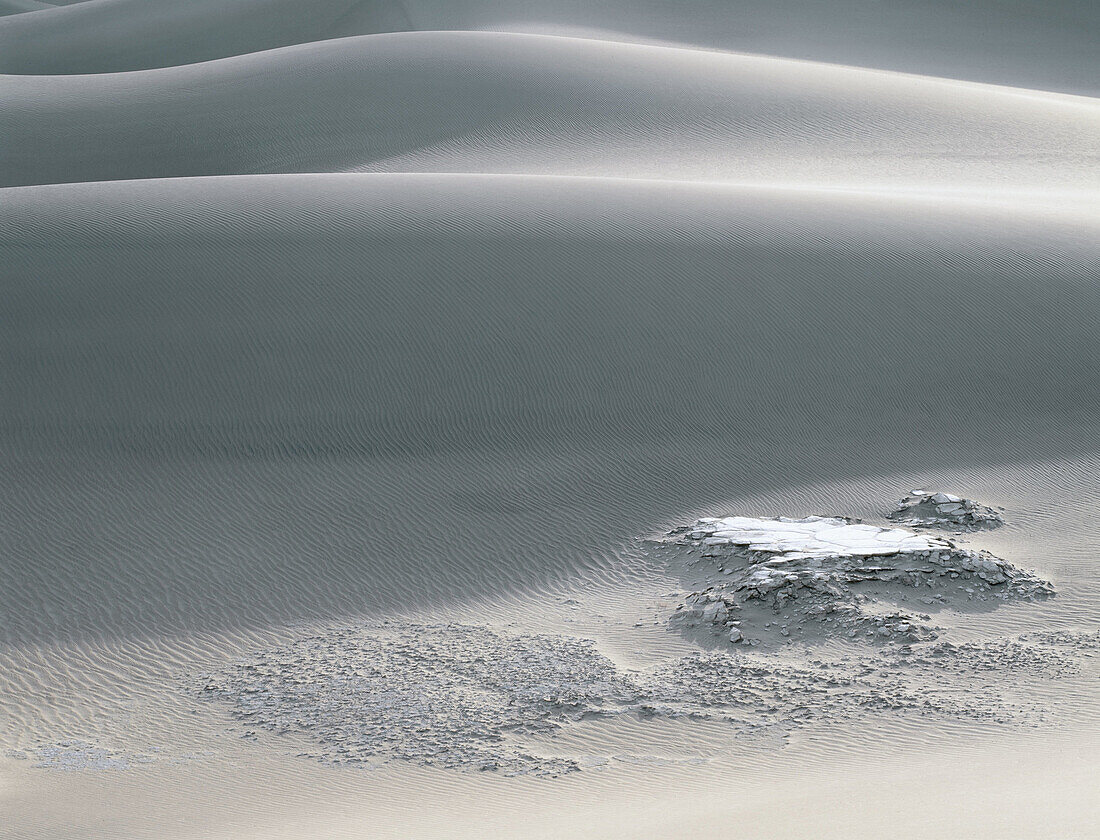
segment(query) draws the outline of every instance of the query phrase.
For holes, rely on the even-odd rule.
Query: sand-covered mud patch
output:
[[[505,634],[483,626],[384,624],[367,628],[346,628],[306,638],[286,647],[268,650],[205,679],[202,696],[230,702],[235,717],[248,726],[306,734],[318,744],[317,756],[333,762],[370,763],[382,758],[400,758],[433,765],[519,772],[557,773],[573,768],[568,762],[527,753],[504,741],[506,732],[541,733],[587,716],[620,712],[639,702],[639,687],[596,650],[592,641],[563,637]]]
[[[300,754],[334,764],[375,767],[395,759],[457,769],[554,776],[630,758],[599,753],[591,744],[580,754],[551,748],[564,727],[631,716],[642,722],[673,719],[708,720],[727,725],[734,744],[748,751],[765,735],[786,736],[807,724],[862,720],[883,713],[1022,726],[1041,718],[1042,708],[1009,696],[989,676],[993,670],[1014,684],[1055,679],[1075,672],[1100,641],[1095,635],[1062,634],[1052,638],[1002,640],[986,644],[856,647],[842,653],[814,654],[736,649],[699,652],[646,669],[620,668],[591,641],[560,635],[516,633],[481,625],[393,623],[337,628],[260,652],[193,681],[195,694],[227,708],[246,737],[263,730],[292,736]]]

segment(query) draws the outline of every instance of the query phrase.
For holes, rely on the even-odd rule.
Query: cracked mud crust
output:
[[[1043,711],[1005,696],[1001,683],[989,681],[990,669],[1021,681],[1045,681],[1075,673],[1100,644],[1095,635],[1067,633],[958,645],[939,643],[792,656],[741,649],[694,653],[645,670],[617,667],[592,641],[565,636],[515,633],[480,625],[385,623],[364,627],[335,628],[282,647],[265,650],[194,680],[191,689],[200,697],[228,708],[246,738],[261,730],[298,736],[311,746],[300,754],[333,764],[373,768],[393,759],[463,770],[491,770],[513,775],[557,776],[604,762],[610,757],[547,755],[526,738],[550,735],[578,722],[631,715],[641,719],[706,719],[727,723],[736,737],[747,739],[767,732],[784,734],[811,723],[853,721],[884,712],[1025,726]]]
[[[945,536],[859,523],[838,516],[797,518],[703,518],[655,542],[689,591],[667,621],[705,649],[642,669],[620,667],[591,640],[562,635],[515,632],[480,624],[385,621],[351,627],[336,627],[231,663],[189,685],[194,694],[228,709],[246,739],[263,731],[295,736],[294,743],[308,745],[300,754],[328,763],[372,768],[396,760],[463,770],[489,770],[511,775],[555,776],[608,763],[610,756],[574,755],[546,746],[563,727],[629,715],[641,719],[710,719],[729,725],[738,738],[787,732],[810,723],[856,721],[879,712],[1020,726],[1043,715],[1039,704],[1012,696],[988,677],[992,670],[1010,677],[1014,685],[1076,675],[1095,654],[1097,635],[1063,632],[957,643],[940,638],[930,613],[945,609],[990,609],[1007,600],[1030,601],[1054,594],[1050,583],[987,552],[968,549]]]

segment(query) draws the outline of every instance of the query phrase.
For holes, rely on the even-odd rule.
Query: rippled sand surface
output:
[[[751,837],[1089,838],[1100,820],[1100,534],[1094,520],[1100,497],[1100,93],[1093,4],[841,2],[545,2],[97,0],[63,4],[0,0],[0,587],[0,822],[14,838],[668,837],[705,832]],[[885,528],[899,498],[919,487],[959,494],[1003,516],[1004,526],[949,537],[1054,590],[1053,598],[994,598],[960,566],[926,579],[890,560],[912,589],[849,581],[859,632],[792,585],[789,596],[822,612],[745,601],[745,616],[673,619],[695,595],[729,588],[731,558],[668,536],[704,517],[845,516]],[[874,628],[921,625],[913,644]]]

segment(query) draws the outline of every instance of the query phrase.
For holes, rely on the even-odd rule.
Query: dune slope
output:
[[[336,175],[172,180],[9,190],[3,208],[6,275],[8,421],[35,425],[78,416],[85,422],[223,423],[287,419],[361,422],[371,441],[414,441],[425,423],[488,435],[511,412],[532,411],[536,437],[552,430],[558,415],[618,417],[629,427],[670,411],[680,422],[801,423],[799,404],[820,419],[866,408],[894,423],[945,404],[966,418],[1087,409],[1095,348],[1085,327],[1095,315],[1095,216],[1055,215],[899,197],[570,178],[413,175]],[[809,398],[825,370],[846,398],[830,401]],[[943,367],[929,365],[925,351],[952,359]],[[655,331],[668,338],[646,351]],[[157,347],[143,356],[129,348]]]
[[[86,0],[76,3],[10,16],[0,22],[0,72],[24,74],[73,74],[115,72],[187,64],[345,35],[404,30],[410,27],[399,0],[312,0],[306,4],[295,0],[250,0],[228,3],[217,0]]]
[[[137,73],[71,77],[6,77],[0,79],[7,136],[0,179],[5,185],[180,176],[316,171],[425,171],[554,174],[775,183],[1052,193],[1059,200],[1091,201],[1100,179],[1100,106],[1093,100],[783,60],[565,38],[487,33],[401,33],[331,41],[187,67]]]
[[[252,492],[209,491],[184,498],[217,497],[221,528],[184,524],[189,501],[164,522],[174,536],[170,549],[151,532],[114,533],[118,515],[92,516],[95,536],[59,552],[57,544],[79,498],[109,503],[111,494],[41,495],[47,463],[178,461],[300,464],[308,472],[333,460],[380,464],[402,458],[491,462],[541,452],[583,463],[591,511],[570,513],[570,531],[622,493],[622,470],[635,470],[636,492],[693,493],[713,482],[747,488],[889,469],[910,457],[927,464],[1014,461],[1021,452],[1065,455],[1095,446],[1094,403],[1100,360],[1089,330],[1100,312],[1095,217],[871,195],[525,176],[329,175],[211,178],[7,189],[0,213],[5,255],[3,433],[26,484],[5,528],[13,572],[54,581],[6,588],[5,614],[32,636],[82,624],[119,627],[119,619],[91,619],[120,598],[83,599],[68,587],[94,580],[127,587],[131,574],[101,570],[102,563],[166,563],[160,582],[183,578],[193,590],[221,584],[171,557],[217,558],[223,532],[269,546]],[[511,554],[472,554],[481,572],[409,545],[410,563],[364,574],[360,552],[332,555],[334,592],[357,592],[360,609],[397,585],[450,594],[496,575],[517,585],[529,573],[511,567]],[[295,595],[252,596],[270,573],[257,571],[214,598],[182,599],[159,620],[175,626],[195,609],[228,616],[322,613],[346,597],[305,595],[325,580],[315,574]],[[297,531],[276,527],[301,553],[277,549],[277,582],[346,528],[325,515],[313,521],[284,509]],[[437,485],[390,474],[378,498],[401,498]],[[68,603],[65,623],[23,597],[26,590]],[[373,529],[368,516],[347,522],[353,545]],[[461,507],[452,527],[478,541],[462,520],[480,515]],[[538,509],[540,481],[516,488]]]

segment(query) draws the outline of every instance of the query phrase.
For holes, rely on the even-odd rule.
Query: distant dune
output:
[[[1090,0],[1061,0],[1055,4],[1031,0],[987,0],[971,3],[946,3],[935,0],[845,0],[823,4],[820,0],[725,0],[624,0],[590,5],[569,0],[312,0],[308,4],[289,0],[86,0],[39,13],[14,16],[0,22],[0,72],[44,74],[103,73],[179,65],[331,38],[407,30],[489,30],[559,34],[665,43],[806,59],[1088,95],[1100,91],[1095,35],[1100,23],[1100,10]]]
[[[0,164],[3,184],[282,172],[377,171],[517,173],[729,181],[746,183],[1053,193],[1054,201],[1091,201],[1100,180],[1100,106],[1093,100],[785,60],[542,36],[466,33],[405,33],[329,41],[192,66],[139,73],[68,77],[8,77],[0,81],[10,151]]]

